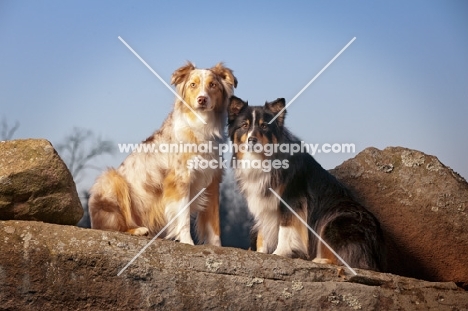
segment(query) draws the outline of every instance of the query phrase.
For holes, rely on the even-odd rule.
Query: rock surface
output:
[[[381,223],[390,249],[388,259],[390,273],[433,281],[454,281],[468,289],[468,184],[463,178],[441,163],[437,158],[418,151],[399,147],[390,147],[383,150],[368,148],[330,172],[353,190],[364,204],[374,213]]]
[[[119,275],[123,268],[150,242],[149,238],[132,236],[120,233],[25,221],[0,221],[0,310],[145,310],[149,309],[180,310],[231,309],[236,310],[468,310],[468,293],[460,289],[452,282],[435,283],[356,269],[357,276],[337,266],[320,265],[298,259],[290,259],[231,248],[223,248],[208,246],[191,246],[169,241],[156,240]]]
[[[71,175],[66,166],[48,140],[29,139],[26,140],[0,141],[0,220],[34,220],[67,225],[75,225],[83,215],[83,210],[77,193],[75,184]]]

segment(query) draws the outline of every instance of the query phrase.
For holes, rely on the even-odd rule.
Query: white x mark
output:
[[[141,249],[139,253],[134,256],[127,264],[124,268],[123,267],[117,275],[118,276],[119,276],[137,259],[160,235],[165,230],[189,207],[191,203],[195,201],[206,189],[207,188],[202,188],[200,192],[191,199],[176,215],[159,231],[157,235],[156,235]]]
[[[139,54],[134,51],[125,41],[126,40],[122,39],[119,35],[118,39],[136,56],[153,74],[171,91],[181,102],[182,102],[200,119],[202,123],[206,125],[207,124],[201,116],[195,111],[192,108],[189,104],[185,102],[185,100],[164,81],[159,74],[155,71],[141,58]]]
[[[336,56],[326,64],[319,73],[315,76],[300,90],[298,94],[289,101],[285,107],[278,112],[275,116],[268,124],[271,124],[285,109],[289,106],[307,89],[323,72],[341,55],[353,42],[356,38],[355,36],[346,46],[342,48],[340,52],[335,55]]]
[[[307,227],[307,229],[317,237],[323,245],[324,245],[342,262],[354,275],[358,275],[357,274],[354,269],[349,266],[344,260],[344,259],[335,252],[328,243],[327,243],[321,238],[319,234],[318,234],[294,211],[277,193],[271,188],[268,189],[288,208],[301,222],[303,224]]]

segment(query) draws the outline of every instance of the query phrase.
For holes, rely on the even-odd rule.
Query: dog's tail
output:
[[[371,213],[356,206],[355,209],[349,209],[329,215],[323,219],[317,227],[320,236],[349,266],[364,269],[378,271],[385,271],[386,267],[386,249],[382,231],[379,222]],[[318,241],[316,247],[318,259],[323,258],[326,262],[340,265],[343,264],[324,244]]]
[[[91,189],[91,195],[89,201],[89,210],[92,228],[99,229],[119,231],[128,231],[136,227],[131,212],[131,203],[130,190],[127,181],[114,169],[110,169],[101,175]]]

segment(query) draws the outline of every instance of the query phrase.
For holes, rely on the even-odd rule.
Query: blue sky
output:
[[[298,136],[308,143],[355,143],[357,153],[368,147],[404,146],[434,155],[463,176],[468,178],[468,121],[468,3],[464,1],[318,1],[247,2],[197,1],[2,1],[0,6],[0,115],[10,122],[19,121],[21,125],[14,138],[45,138],[57,145],[75,126],[86,128],[118,143],[140,142],[157,129],[172,108],[174,95],[118,40],[119,35],[141,55],[152,68],[168,82],[173,71],[189,60],[201,67],[210,67],[222,60],[234,71],[240,83],[235,94],[255,105],[281,97],[291,99],[355,36],[355,41],[288,109],[286,124]],[[322,154],[315,157],[326,168],[332,168],[356,154]],[[127,155],[118,154],[99,160],[98,167],[117,166]],[[79,186],[85,188],[90,186],[98,171],[88,171]]]

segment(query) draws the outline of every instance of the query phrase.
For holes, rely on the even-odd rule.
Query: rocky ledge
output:
[[[354,275],[342,267],[318,264],[298,259],[290,259],[238,249],[207,246],[191,246],[169,241],[156,240],[142,251],[151,240],[145,237],[136,237],[121,233],[102,231],[30,221],[14,221],[0,221],[0,310],[135,310],[146,309],[187,310],[226,309],[235,310],[468,310],[468,292],[461,290],[452,282],[431,282],[393,275],[360,270]],[[141,251],[139,256],[124,270],[127,264]]]
[[[291,259],[225,247],[193,246],[129,235],[74,227],[83,213],[71,174],[50,143],[44,140],[20,140],[0,143],[0,310],[138,310],[142,309],[187,310],[221,309],[238,310],[468,310],[468,220],[468,182],[433,156],[408,148],[390,147],[383,150],[368,148],[330,172],[347,185],[380,221],[388,247],[388,274],[358,270],[356,275],[342,267],[316,264],[298,259]]]

